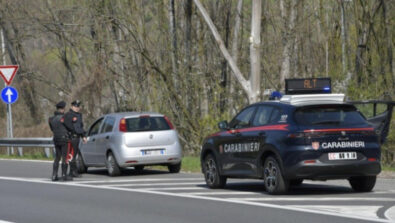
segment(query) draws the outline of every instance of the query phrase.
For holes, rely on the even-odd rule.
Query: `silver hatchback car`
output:
[[[177,132],[172,124],[167,117],[161,114],[148,112],[144,113],[134,112],[129,112],[125,113],[116,113],[104,115],[93,123],[90,127],[88,133],[88,139],[87,143],[80,143],[80,153],[77,157],[77,165],[80,173],[86,172],[88,167],[107,167],[109,176],[116,176],[120,174],[122,168],[133,167],[137,170],[142,170],[144,166],[153,165],[166,165],[171,173],[179,173],[181,166],[182,152]]]

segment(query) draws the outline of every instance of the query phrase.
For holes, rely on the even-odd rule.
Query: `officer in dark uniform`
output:
[[[63,124],[64,118],[63,119],[66,103],[62,101],[56,104],[57,111],[56,109],[53,116],[49,118],[49,124],[50,128],[53,133],[53,139],[55,147],[55,159],[53,165],[52,181],[58,181],[58,174],[59,162],[62,158],[62,180],[66,181],[67,180],[73,180],[67,176],[67,170],[68,166],[66,160],[67,152],[68,132]]]
[[[80,177],[80,176],[77,170],[76,159],[76,157],[79,153],[79,146],[80,138],[82,138],[84,143],[86,143],[87,139],[86,138],[86,133],[83,128],[82,114],[80,112],[79,114],[81,102],[78,100],[76,100],[71,103],[71,109],[65,114],[64,119],[64,124],[68,131],[69,141],[74,150],[73,158],[72,159],[70,163],[70,171],[69,175],[73,177]]]

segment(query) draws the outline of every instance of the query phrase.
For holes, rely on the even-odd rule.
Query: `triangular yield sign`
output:
[[[0,66],[0,74],[3,79],[6,83],[8,85],[10,85],[19,67],[18,65],[6,65],[4,66]]]

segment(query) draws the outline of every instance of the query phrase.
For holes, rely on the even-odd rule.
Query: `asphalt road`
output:
[[[293,187],[288,194],[279,196],[272,196],[265,193],[262,182],[258,180],[244,180],[234,179],[230,180],[225,189],[215,190],[207,189],[202,174],[190,174],[186,173],[170,174],[164,171],[158,171],[146,170],[140,173],[132,169],[125,171],[121,177],[107,177],[105,169],[92,169],[86,174],[72,182],[60,183],[50,181],[51,167],[51,162],[39,162],[4,160],[0,160],[0,223],[7,222],[118,222],[228,222],[331,222],[395,222],[395,180],[379,178],[374,191],[370,193],[356,193],[351,190],[347,181],[333,181],[321,182],[307,181],[301,186]]]

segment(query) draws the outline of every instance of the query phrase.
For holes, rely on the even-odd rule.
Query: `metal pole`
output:
[[[12,138],[12,121],[10,116],[11,114],[11,105],[9,104],[7,104],[7,138]],[[6,65],[5,48],[5,43],[4,38],[3,29],[1,29],[1,39],[2,45],[1,43],[2,49],[2,61],[3,65]],[[14,152],[10,150],[13,150],[13,148],[7,147],[7,155],[9,155]],[[8,84],[4,83],[5,87],[7,87],[7,85]]]

